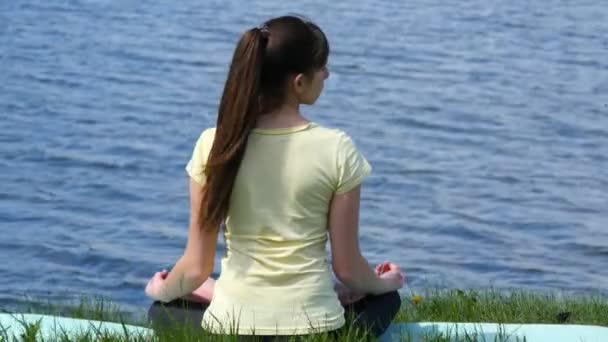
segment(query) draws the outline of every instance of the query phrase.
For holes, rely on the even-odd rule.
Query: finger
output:
[[[382,273],[381,271],[382,265],[380,264],[375,267],[375,271],[376,275],[380,275]]]
[[[400,267],[395,264],[390,264],[390,270],[393,270],[399,272],[401,271]]]
[[[384,274],[385,273],[389,270],[388,265],[386,262],[382,264],[381,264],[379,268],[379,270],[380,274]]]

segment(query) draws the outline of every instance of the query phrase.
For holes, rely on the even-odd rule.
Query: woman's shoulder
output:
[[[200,135],[200,138],[205,138],[205,139],[214,137],[216,132],[216,127],[208,127],[204,129],[203,129]]]
[[[345,131],[339,128],[327,126],[313,122],[308,132],[315,140],[325,143],[342,144],[352,141],[351,136]],[[216,132],[216,127],[207,127],[201,131],[197,143],[201,145],[212,145]]]
[[[216,128],[214,127],[207,127],[202,130],[199,135],[196,142],[196,145],[200,147],[207,146],[211,146],[215,137]]]
[[[317,125],[318,132],[316,133],[319,138],[318,141],[322,142],[322,145],[327,147],[334,146],[333,150],[342,151],[346,151],[357,150],[357,145],[352,137],[344,130],[337,128],[329,127],[321,125]]]
[[[311,130],[314,134],[321,138],[324,138],[338,143],[345,139],[350,139],[349,135],[345,131],[341,129],[322,125],[315,123],[314,126],[314,130]]]
[[[212,146],[214,141],[216,128],[214,127],[210,127],[202,130],[197,139],[195,144],[194,153],[199,155],[206,156],[209,152]]]

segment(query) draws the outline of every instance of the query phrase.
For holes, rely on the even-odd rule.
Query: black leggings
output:
[[[372,335],[377,337],[384,333],[389,326],[399,310],[401,303],[401,299],[397,291],[395,291],[379,295],[369,295],[354,303],[345,306],[345,318],[352,323],[353,327],[366,330]],[[148,314],[148,318],[155,327],[166,327],[175,324],[190,326],[196,331],[202,329],[201,325],[203,313],[207,309],[208,304],[197,303],[179,299],[168,303],[154,302],[149,309]],[[262,341],[273,341],[277,337],[271,336],[263,336]],[[340,333],[340,329],[332,331],[332,335],[336,336]]]

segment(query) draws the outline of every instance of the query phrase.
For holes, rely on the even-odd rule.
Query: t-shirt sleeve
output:
[[[205,173],[204,174],[205,168],[213,142],[214,136],[214,131],[211,129],[207,129],[202,132],[195,145],[191,158],[184,169],[192,179],[201,185],[204,185],[206,180]]]
[[[338,167],[337,186],[336,184],[335,194],[339,194],[347,192],[351,190],[362,183],[363,179],[367,176],[371,174],[372,168],[366,159],[356,147],[352,139],[348,135],[343,134],[338,145],[338,150],[337,157]]]

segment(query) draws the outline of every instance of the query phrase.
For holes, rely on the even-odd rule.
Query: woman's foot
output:
[[[215,285],[215,281],[213,278],[209,277],[200,287],[195,290],[190,294],[182,298],[189,301],[201,303],[208,304],[210,303],[213,297],[214,289]]]
[[[343,306],[351,304],[356,302],[360,300],[366,296],[366,295],[362,293],[358,293],[348,288],[343,284],[337,281],[334,285],[334,289],[338,295],[340,301]]]

